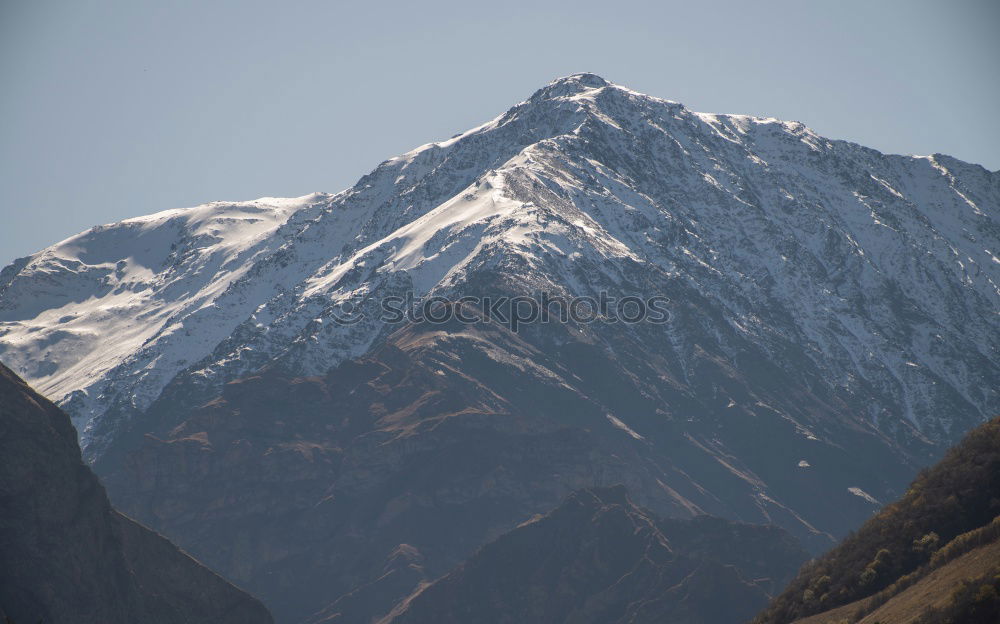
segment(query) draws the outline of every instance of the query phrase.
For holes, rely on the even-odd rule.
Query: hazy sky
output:
[[[213,200],[298,195],[346,188],[384,159],[429,141],[443,139],[496,116],[557,76],[588,70],[642,92],[679,101],[697,111],[746,113],[802,121],[825,136],[853,140],[887,152],[927,154],[940,151],[997,170],[1000,163],[1000,3],[995,0],[640,2],[455,1],[340,2],[0,0],[0,266],[95,224]]]

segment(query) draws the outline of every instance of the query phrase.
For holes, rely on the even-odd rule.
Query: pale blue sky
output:
[[[95,224],[213,200],[297,195],[345,189],[382,160],[429,141],[446,138],[495,116],[557,76],[588,70],[640,91],[681,102],[697,111],[744,113],[802,121],[827,137],[854,140],[889,153],[941,153],[1000,169],[1000,3],[996,0],[640,2],[451,1],[319,2],[80,0],[0,0],[0,266]]]

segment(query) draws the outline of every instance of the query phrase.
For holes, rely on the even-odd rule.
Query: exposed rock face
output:
[[[773,587],[780,587],[795,571],[806,555],[787,534],[776,528],[734,524],[718,519],[660,521],[630,502],[623,487],[577,491],[555,510],[520,526],[487,545],[454,570],[406,598],[379,624],[462,624],[467,622],[525,624],[650,624],[668,622],[699,624],[727,624],[744,621],[766,602]],[[317,620],[337,622],[336,618]]]
[[[81,459],[75,431],[65,413],[32,390],[4,366],[0,364],[0,510],[0,612],[15,623],[77,624],[192,623],[268,624],[273,621],[264,606],[198,563],[159,535],[113,510],[99,481]]]

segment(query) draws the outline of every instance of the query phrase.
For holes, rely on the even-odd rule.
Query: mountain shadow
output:
[[[133,624],[137,622],[157,624],[269,624],[274,621],[262,604],[198,563],[161,536],[114,510],[97,478],[82,461],[76,433],[68,416],[33,390],[6,367],[0,364],[0,510],[0,615],[17,624]]]

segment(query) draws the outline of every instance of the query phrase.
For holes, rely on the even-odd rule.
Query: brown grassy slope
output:
[[[986,575],[1000,564],[1000,539],[976,548],[932,571],[915,583],[891,598],[882,605],[870,611],[870,599],[865,599],[839,607],[830,611],[797,620],[795,624],[839,624],[846,622],[861,624],[907,624],[915,622],[931,608],[941,609],[948,605],[956,588],[964,581]],[[862,619],[856,619],[858,612],[868,612]]]
[[[904,577],[929,564],[935,552],[959,535],[987,525],[1000,513],[1000,416],[973,430],[936,465],[920,474],[902,498],[884,509],[831,551],[806,565],[792,583],[754,621],[759,624],[786,624],[815,614],[824,613],[878,594]]]

